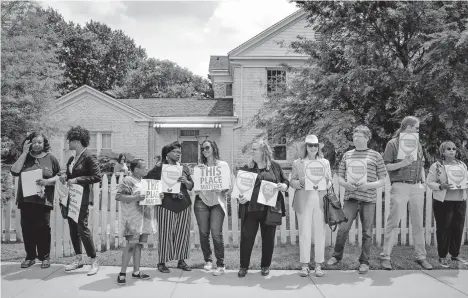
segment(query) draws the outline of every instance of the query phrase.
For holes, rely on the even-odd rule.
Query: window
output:
[[[198,136],[199,134],[199,130],[180,130],[180,136],[183,137]]]
[[[269,143],[272,147],[273,155],[273,159],[276,160],[287,160],[286,139],[286,137],[282,136],[280,137],[272,137],[268,139]]]
[[[102,136],[102,142],[101,149],[112,149],[111,142],[111,134],[109,133],[103,133]]]
[[[90,136],[90,140],[87,151],[88,150],[93,154],[97,154],[97,147],[98,149],[97,142],[97,133],[91,133]]]
[[[282,70],[267,70],[267,95],[271,95],[272,93],[285,91],[286,84],[286,71]]]
[[[226,97],[232,97],[232,83],[228,84],[226,84]]]
[[[181,144],[181,163],[185,164],[190,163],[198,163],[198,159],[199,145],[197,141],[183,141]]]

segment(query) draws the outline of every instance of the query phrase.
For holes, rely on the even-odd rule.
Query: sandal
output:
[[[28,259],[24,260],[21,264],[21,268],[28,268],[33,265],[35,264],[35,260],[26,260]]]
[[[51,266],[50,261],[49,259],[46,259],[42,261],[41,268],[44,269],[49,268]]]

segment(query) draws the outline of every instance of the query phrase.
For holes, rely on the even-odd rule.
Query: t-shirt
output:
[[[374,182],[383,178],[387,175],[387,171],[382,157],[379,153],[371,149],[360,150],[353,149],[345,153],[340,163],[338,172],[339,176],[346,180],[347,160],[356,159],[365,159],[367,163],[367,182]],[[368,190],[345,191],[345,200],[354,199],[363,201],[368,202],[376,202],[376,189],[366,189]]]
[[[25,203],[33,203],[40,204],[44,205],[53,209],[54,195],[55,185],[45,186],[45,197],[41,197],[38,195],[34,195],[26,197],[23,197],[22,184],[21,173],[39,169],[42,169],[43,179],[48,179],[53,177],[57,175],[60,171],[60,165],[57,159],[50,153],[46,153],[46,155],[40,158],[36,158],[28,153],[25,160],[23,167],[19,173],[11,171],[13,176],[19,176],[18,184],[17,197],[17,202],[19,209]]]
[[[421,172],[425,161],[423,153],[421,144],[419,144],[418,149],[417,159],[409,165],[398,169],[393,171],[389,171],[389,175],[391,182],[406,181],[413,181],[417,182],[422,181]],[[397,159],[399,146],[399,138],[394,138],[389,141],[387,145],[383,156],[385,164],[392,163],[397,163],[403,160],[401,159]]]

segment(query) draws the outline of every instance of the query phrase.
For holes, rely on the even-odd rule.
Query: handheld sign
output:
[[[359,184],[366,183],[367,181],[367,161],[364,159],[352,159],[346,161],[347,182],[349,182],[353,184]]]
[[[194,182],[194,191],[207,190],[215,190],[230,189],[230,172],[229,165],[223,163],[219,166],[203,167],[195,167],[194,172],[192,177]]]
[[[325,165],[319,160],[311,160],[305,164],[305,190],[326,190],[326,181],[325,177],[326,173],[326,169]]]
[[[80,211],[83,193],[83,186],[76,184],[72,184],[69,188],[69,198],[68,213],[68,217],[78,223],[78,219]]]
[[[66,207],[68,202],[68,194],[69,190],[67,185],[64,183],[62,183],[58,180],[56,180],[55,184],[54,195],[55,199],[58,199],[60,203],[61,204]]]
[[[445,165],[445,167],[448,179],[448,183],[454,185],[455,189],[464,189],[468,188],[467,181],[467,174],[464,168],[460,165]]]
[[[277,183],[275,183],[267,181],[262,181],[261,184],[257,202],[264,205],[275,207],[277,199],[278,193]]]
[[[165,164],[162,166],[161,179],[162,192],[167,193],[173,193],[177,194],[181,191],[180,190],[181,183],[177,181],[182,175],[183,168],[182,166],[174,165],[169,165]]]
[[[398,152],[397,159],[403,159],[407,156],[413,156],[414,160],[416,160],[418,156],[419,137],[419,133],[400,133],[399,142],[399,147]]]
[[[239,170],[237,174],[236,179],[233,186],[233,190],[231,196],[233,198],[242,199],[246,199],[250,201],[255,183],[258,174],[245,171]]]
[[[141,192],[145,194],[145,198],[143,201],[139,201],[139,205],[161,205],[162,203],[162,199],[160,198],[160,194],[162,189],[161,182],[160,180],[146,179],[141,179],[141,183],[142,187]]]
[[[21,174],[21,178],[23,194],[23,197],[26,197],[36,195],[40,195],[42,191],[42,187],[36,184],[36,180],[41,179],[43,178],[42,173],[42,169],[37,169],[32,171],[22,172]]]

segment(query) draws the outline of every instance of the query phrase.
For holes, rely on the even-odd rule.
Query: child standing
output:
[[[154,206],[138,205],[145,197],[142,188],[142,177],[147,174],[146,162],[141,159],[135,159],[130,163],[130,167],[132,175],[124,177],[117,190],[116,200],[121,202],[120,206],[122,218],[121,222],[123,234],[127,241],[127,244],[123,252],[121,270],[117,278],[118,285],[126,285],[126,271],[130,260],[133,255],[133,269],[132,277],[136,279],[141,279],[145,280],[150,279],[150,276],[140,271],[140,267],[141,251],[143,244],[147,242],[149,233],[154,233],[155,229],[154,210]]]

